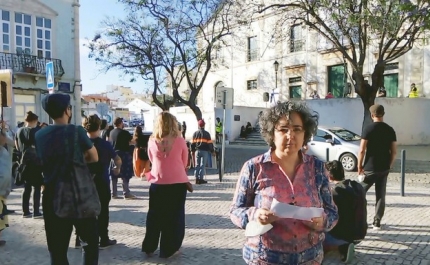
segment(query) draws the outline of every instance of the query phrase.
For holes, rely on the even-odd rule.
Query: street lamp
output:
[[[275,74],[275,88],[277,88],[277,76],[279,65],[280,64],[276,61],[274,62]]]
[[[272,89],[272,93],[271,100],[272,98],[271,102],[275,100],[274,98],[275,94],[275,90],[276,88],[277,90],[277,75],[279,67],[279,64],[276,60],[274,63],[275,75],[275,89],[274,89]]]

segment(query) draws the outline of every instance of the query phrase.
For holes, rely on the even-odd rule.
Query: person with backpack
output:
[[[37,156],[41,159],[44,182],[44,190],[42,200],[43,214],[47,244],[50,255],[51,265],[69,265],[67,254],[73,227],[76,228],[81,241],[85,242],[82,252],[82,264],[91,265],[98,265],[99,247],[99,240],[97,216],[100,212],[100,201],[86,163],[94,163],[98,161],[98,153],[83,127],[70,124],[72,119],[72,108],[69,94],[49,94],[42,99],[42,107],[53,120],[54,124],[38,131],[35,136]]]
[[[88,136],[96,148],[99,158],[98,162],[88,164],[90,171],[94,176],[94,179],[99,197],[101,206],[101,211],[98,217],[98,225],[100,241],[99,242],[99,248],[104,249],[116,244],[117,240],[111,240],[108,235],[109,217],[109,204],[111,199],[110,180],[109,169],[112,160],[115,166],[112,173],[112,174],[117,175],[119,174],[122,162],[120,157],[115,152],[111,144],[100,137],[101,131],[101,126],[102,122],[97,115],[91,115],[87,118],[85,118],[82,124],[87,132]],[[75,243],[75,247],[80,247],[80,241],[77,236]]]
[[[367,222],[367,208],[366,193],[361,184],[353,180],[345,179],[344,169],[340,161],[335,160],[326,163],[325,167],[328,172],[329,179],[332,186],[332,191],[333,199],[338,209],[339,219],[337,224],[333,229],[326,233],[325,237],[324,246],[324,251],[338,250],[341,256],[341,260],[346,263],[348,263],[352,261],[354,257],[354,243],[363,240],[366,236],[368,227]]]
[[[37,126],[38,124],[38,116],[30,111],[27,114],[25,121],[25,126],[20,128],[15,135],[15,146],[20,155],[18,170],[20,181],[24,183],[24,190],[22,194],[22,204],[23,218],[32,218],[36,219],[44,217],[40,211],[41,187],[43,183],[42,169],[40,161],[37,157],[35,147],[35,134],[41,128]],[[30,212],[29,206],[32,189],[33,191],[33,213]]]

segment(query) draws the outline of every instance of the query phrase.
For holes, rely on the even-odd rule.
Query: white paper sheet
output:
[[[271,207],[271,211],[277,216],[281,218],[288,218],[309,221],[311,221],[312,218],[317,217],[322,217],[323,215],[324,209],[322,208],[310,207],[301,207],[288,204],[279,202],[275,199],[273,199]]]
[[[257,221],[251,221],[247,224],[245,232],[245,236],[249,237],[258,236],[263,234],[267,232],[274,227],[271,224],[263,225],[259,222]]]

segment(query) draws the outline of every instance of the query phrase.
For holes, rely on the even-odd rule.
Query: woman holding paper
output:
[[[244,164],[239,178],[230,212],[232,222],[239,227],[244,229],[250,224],[247,230],[248,237],[243,249],[243,257],[247,264],[304,264],[308,265],[321,264],[324,256],[322,244],[324,240],[324,231],[328,231],[334,227],[338,219],[337,208],[333,201],[323,163],[315,158],[305,154],[301,150],[316,132],[318,123],[318,114],[310,110],[303,102],[280,102],[275,106],[265,111],[261,116],[259,121],[262,135],[271,148],[266,153],[251,159]],[[294,215],[287,210],[296,211]]]

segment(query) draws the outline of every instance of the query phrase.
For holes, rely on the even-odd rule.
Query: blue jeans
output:
[[[341,239],[338,239],[333,236],[329,233],[327,233],[329,232],[325,233],[325,239],[323,243],[324,247],[331,247],[338,246],[346,244],[349,244],[350,242],[345,241]]]
[[[205,173],[205,167],[209,158],[210,154],[210,152],[209,151],[197,150],[196,153],[196,159],[195,174],[195,178],[203,181]]]

